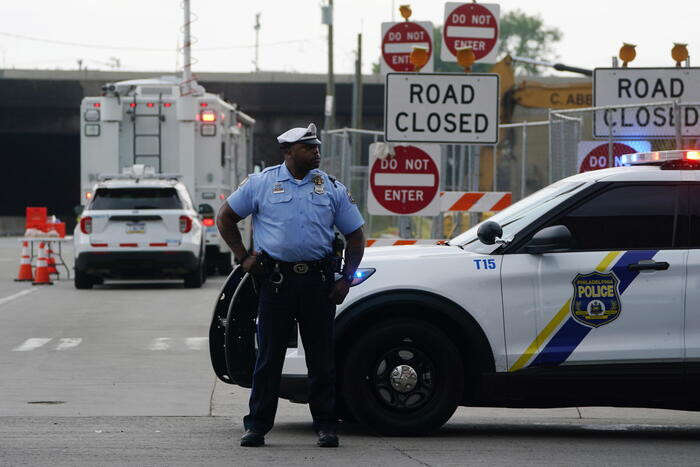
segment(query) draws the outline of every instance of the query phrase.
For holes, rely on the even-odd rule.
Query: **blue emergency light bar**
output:
[[[700,150],[671,150],[667,151],[645,152],[621,155],[620,160],[622,165],[631,165],[648,164],[661,163],[669,161],[679,161],[683,160],[692,161],[700,161]]]

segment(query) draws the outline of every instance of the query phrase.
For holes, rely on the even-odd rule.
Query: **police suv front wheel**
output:
[[[412,435],[429,433],[441,427],[454,413],[462,396],[464,384],[463,364],[458,350],[445,333],[429,323],[407,319],[399,321],[381,323],[365,332],[349,350],[343,370],[342,387],[343,398],[351,413],[361,422],[383,434],[390,435]]]

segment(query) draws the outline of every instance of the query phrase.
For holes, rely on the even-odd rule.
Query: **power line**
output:
[[[153,52],[173,52],[172,48],[165,49],[163,48],[151,48],[103,45],[80,43],[65,41],[40,38],[10,33],[0,31],[0,35],[13,38],[40,42],[52,44],[97,49],[128,51]],[[218,51],[251,48],[257,47],[254,43],[249,45],[221,46],[215,47],[197,48],[195,49],[202,52],[213,51]],[[312,38],[298,39],[260,44],[261,47],[316,41],[323,39],[323,37]]]

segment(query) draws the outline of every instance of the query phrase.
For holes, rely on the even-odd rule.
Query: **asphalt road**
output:
[[[180,282],[112,283],[86,291],[75,290],[71,281],[59,280],[52,286],[37,287],[12,281],[17,272],[20,251],[16,238],[0,238],[0,465],[253,465],[257,464],[450,465],[482,464],[495,465],[696,465],[700,464],[700,413],[676,411],[595,407],[531,410],[461,408],[444,428],[428,438],[379,438],[358,425],[342,425],[340,449],[317,449],[306,406],[281,401],[274,430],[267,437],[268,446],[260,449],[242,448],[237,443],[242,430],[241,419],[247,409],[247,390],[217,382],[210,366],[207,337],[212,306],[223,278],[210,278],[202,289],[184,289]],[[71,248],[64,249],[65,257],[71,263]]]

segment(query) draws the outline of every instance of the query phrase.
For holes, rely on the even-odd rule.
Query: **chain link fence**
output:
[[[514,201],[531,193],[547,184],[547,178],[540,168],[547,155],[546,135],[549,121],[507,124],[499,126],[501,133],[498,145],[470,145],[440,144],[441,159],[440,168],[440,191],[512,191]],[[373,238],[390,237],[413,238],[450,238],[478,222],[489,213],[445,213],[438,216],[388,216],[370,215],[367,210],[367,195],[369,187],[369,145],[376,142],[384,142],[384,133],[379,131],[345,128],[322,132],[322,156],[321,169],[338,179],[350,189],[366,222],[366,235]]]
[[[503,124],[499,125],[499,143],[495,145],[471,145],[441,144],[440,191],[511,191],[514,202],[556,181],[579,172],[579,144],[583,141],[596,141],[609,147],[608,166],[615,165],[618,147],[613,143],[646,140],[651,150],[660,150],[700,147],[700,139],[691,134],[692,126],[699,127],[700,103],[682,103],[669,101],[648,104],[596,107],[565,110],[549,110],[549,120]],[[487,217],[492,213],[443,213],[438,216],[390,216],[370,215],[367,210],[367,196],[369,185],[369,147],[371,143],[384,141],[383,131],[345,128],[322,132],[323,143],[321,168],[344,183],[350,189],[366,222],[366,236],[374,238],[390,237],[413,238],[451,238]],[[629,136],[636,131],[645,136]]]
[[[597,141],[603,144],[607,143],[606,160],[602,167],[612,167],[619,164],[619,157],[625,148],[615,143],[624,143],[634,149],[639,146],[639,142],[645,142],[649,150],[657,151],[698,147],[700,139],[693,135],[694,131],[699,125],[700,106],[696,103],[684,103],[673,101],[628,105],[595,107],[561,110],[549,110],[549,183],[577,173],[579,169],[579,143],[583,141]]]

